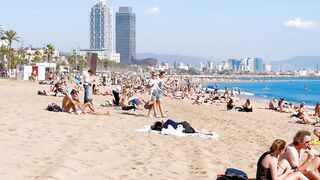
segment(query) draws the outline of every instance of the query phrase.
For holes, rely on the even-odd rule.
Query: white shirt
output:
[[[149,91],[150,94],[152,94],[152,92],[158,90],[159,89],[158,84],[158,83],[157,79],[150,79],[148,83],[148,86],[150,86]]]
[[[84,72],[83,75],[83,83],[86,85],[88,85],[90,81],[90,76],[88,72]]]

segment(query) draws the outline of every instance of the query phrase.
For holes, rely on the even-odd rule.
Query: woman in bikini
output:
[[[105,113],[101,112],[97,112],[93,106],[90,102],[85,103],[81,103],[79,99],[78,94],[79,93],[77,90],[73,89],[70,94],[70,96],[68,95],[63,98],[62,108],[64,112],[68,112],[69,113],[72,111],[78,114],[83,114],[102,115],[109,115],[110,113],[109,111]],[[88,110],[85,109],[89,108],[88,109]]]
[[[281,161],[278,160],[280,156],[285,150],[286,146],[286,142],[284,140],[278,139],[273,142],[273,143],[270,148],[270,151],[265,152],[259,159],[257,164],[257,168],[256,179],[259,180],[307,180],[307,178],[299,171],[292,170],[290,165],[288,161],[284,159],[280,160]]]

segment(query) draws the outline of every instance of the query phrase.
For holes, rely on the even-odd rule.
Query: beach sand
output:
[[[280,138],[290,143],[295,133],[299,130],[305,129],[311,131],[315,128],[310,125],[304,125],[288,123],[289,114],[275,112],[261,108],[268,105],[253,101],[254,113],[226,111],[225,105],[193,105],[187,100],[164,99],[164,107],[170,119],[178,121],[186,120],[197,129],[203,129],[212,130],[220,135],[219,140],[206,139],[195,137],[180,137],[140,132],[135,131],[145,125],[151,125],[156,119],[146,117],[147,111],[133,111],[125,112],[111,108],[99,108],[99,111],[111,111],[111,116],[76,115],[51,112],[44,110],[50,102],[61,104],[62,98],[42,96],[37,95],[37,90],[48,89],[48,86],[27,82],[4,80],[0,82],[0,145],[0,179],[99,179],[215,179],[217,174],[223,174],[228,167],[240,169],[248,173],[249,177],[255,177],[257,159],[267,150],[275,139]],[[97,105],[103,103],[106,97],[100,96],[92,96]],[[112,99],[109,95],[106,99]],[[163,118],[159,120],[167,120]]]

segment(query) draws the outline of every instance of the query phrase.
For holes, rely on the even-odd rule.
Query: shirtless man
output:
[[[298,131],[293,139],[293,143],[287,146],[286,151],[281,155],[279,160],[285,159],[289,162],[292,169],[302,172],[307,178],[312,179],[320,179],[320,173],[319,175],[320,165],[320,158],[315,156],[315,150],[312,150],[310,145],[311,137],[310,138],[311,133],[310,132],[305,130],[300,130],[302,131]],[[303,161],[303,159],[301,158],[304,153],[307,153],[308,155],[307,159]]]

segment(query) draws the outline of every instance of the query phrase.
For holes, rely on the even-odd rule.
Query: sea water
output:
[[[279,98],[285,98],[286,101],[296,104],[303,102],[310,107],[315,107],[316,103],[320,101],[320,80],[318,79],[276,79],[271,80],[265,79],[261,81],[248,82],[228,83],[217,83],[219,90],[223,90],[226,86],[229,90],[241,88],[241,94],[252,96],[259,99],[268,100],[275,98],[279,100]],[[215,84],[208,84],[207,87],[209,88],[213,88]]]

